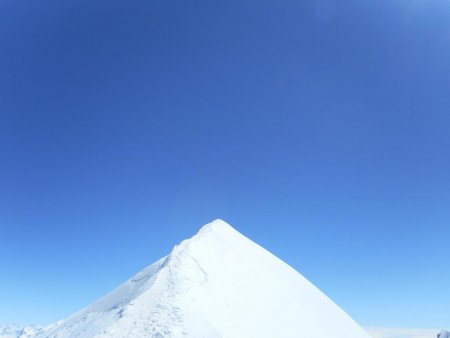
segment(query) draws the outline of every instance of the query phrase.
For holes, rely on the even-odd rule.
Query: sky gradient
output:
[[[3,0],[0,4],[0,323],[47,324],[73,313],[115,287],[142,268],[168,253],[173,245],[196,232],[201,225],[220,217],[300,271],[363,325],[393,327],[449,327],[450,230],[450,2],[438,0],[246,1],[219,2],[209,1],[113,0],[43,1]]]

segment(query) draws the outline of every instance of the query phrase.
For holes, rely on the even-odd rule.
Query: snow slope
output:
[[[241,234],[220,219],[205,226],[193,237],[174,247],[171,253],[140,272],[115,290],[91,305],[68,318],[50,326],[34,337],[40,338],[111,337],[145,337],[162,338],[167,337],[217,338],[221,337],[250,338],[321,338],[325,337],[342,338],[367,338],[371,337],[342,310],[300,274],[273,255]]]
[[[390,328],[367,328],[367,331],[375,338],[436,338],[440,331],[436,329],[412,329]]]
[[[0,338],[28,338],[33,337],[42,329],[32,326],[21,327],[13,326],[0,326]]]

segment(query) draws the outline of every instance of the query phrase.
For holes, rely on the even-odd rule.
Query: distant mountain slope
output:
[[[20,327],[16,326],[0,326],[0,338],[26,338],[35,337],[36,334],[41,331],[41,329],[33,326]]]
[[[175,247],[170,254],[140,272],[121,286],[96,302],[68,318],[54,324],[37,334],[35,338],[116,337],[140,337],[167,338],[171,337],[214,338],[224,337],[247,338],[370,338],[368,334],[334,303],[300,274],[276,257],[238,232],[223,221],[217,220],[202,228],[195,236]]]

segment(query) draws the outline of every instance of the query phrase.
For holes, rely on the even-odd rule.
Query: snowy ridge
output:
[[[219,219],[205,226],[193,237],[175,246],[171,253],[143,270],[103,298],[68,318],[51,325],[34,337],[39,338],[112,337],[142,337],[165,338],[173,337],[212,338],[226,337],[259,338],[320,338],[324,337],[343,338],[370,338],[369,334],[360,327],[342,310],[300,274],[276,257]]]
[[[37,333],[41,331],[41,329],[33,326],[20,327],[16,326],[9,325],[7,326],[0,326],[0,338],[27,338],[34,337]]]

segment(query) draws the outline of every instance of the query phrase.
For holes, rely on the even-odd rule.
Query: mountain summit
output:
[[[203,338],[319,338],[327,337],[340,338],[370,338],[368,334],[361,328],[341,309],[293,268],[241,234],[223,221],[217,220],[202,227],[196,235],[174,247],[171,253],[143,270],[116,289],[91,305],[68,318],[51,325],[38,334],[38,338],[111,337],[148,337],[159,338],[180,337]]]

